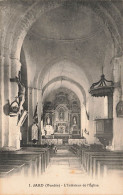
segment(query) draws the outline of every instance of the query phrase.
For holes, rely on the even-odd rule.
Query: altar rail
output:
[[[83,139],[68,139],[68,143],[69,145],[76,144],[80,146],[81,144],[85,144],[85,141],[87,140]]]
[[[61,139],[55,139],[49,138],[51,139],[42,139],[42,144],[46,144],[51,145],[51,144],[58,145],[62,145],[63,144],[63,140]]]
[[[46,144],[51,145],[51,144],[58,145],[63,145],[63,141],[65,140],[61,139],[58,139],[49,138],[45,139],[42,139],[42,144]],[[68,145],[77,144],[78,145],[85,144],[85,139],[68,139]]]

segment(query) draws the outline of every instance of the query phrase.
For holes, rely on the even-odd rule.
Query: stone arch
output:
[[[78,67],[79,69],[79,65],[80,66],[82,62],[75,58],[76,57],[61,56],[60,58],[54,59],[53,58],[52,63],[49,59],[49,61],[39,73],[38,76],[37,76],[35,81],[37,89],[38,88],[42,88],[42,84],[44,79],[47,72],[47,71],[48,68],[47,68],[50,64],[50,68],[51,68],[56,64],[62,63],[64,60],[66,64],[69,63],[71,63],[75,65],[77,69]],[[81,70],[82,71],[84,76],[87,78],[88,82],[88,86],[91,85],[92,81],[93,83],[92,76],[88,73],[90,72],[83,70],[85,71]]]
[[[53,79],[46,84],[42,90],[42,93],[44,93],[48,86],[50,86],[52,84],[57,82],[58,81],[62,81],[60,80],[64,81],[67,81],[72,83],[72,84],[77,86],[80,90],[83,96],[84,102],[85,105],[86,103],[86,94],[84,89],[80,84],[73,80],[67,77],[63,76],[64,77],[57,77]]]
[[[71,2],[66,0],[64,1],[59,1],[51,0],[53,1],[48,1],[44,0],[46,1],[37,1],[29,8],[25,14],[21,19],[21,20],[14,25],[14,31],[10,36],[6,35],[8,37],[7,44],[10,48],[10,55],[12,58],[16,58],[19,59],[20,57],[20,52],[23,42],[24,39],[28,31],[33,24],[39,17],[39,16],[45,12],[50,11],[48,10],[54,9],[60,6],[62,6],[63,3],[68,2],[66,3],[71,3]],[[94,11],[102,17],[103,17],[103,20],[112,35],[113,40],[114,38],[114,44],[115,42],[119,43],[115,45],[121,45],[120,35],[119,35],[117,27],[115,22],[113,18],[106,10],[106,8],[104,8],[101,2],[98,2],[94,3],[95,2],[90,3],[82,2],[83,5],[87,6],[91,5],[91,9],[93,8]],[[117,9],[114,5],[112,7],[112,2],[108,2],[108,3],[112,10],[113,9],[121,21],[121,18]],[[76,1],[76,3],[81,3],[80,1]],[[105,18],[106,15],[106,20]],[[117,14],[116,12],[117,10]]]
[[[77,96],[82,106],[83,104],[86,105],[86,96],[83,96],[86,94],[83,94],[83,93],[78,86],[73,83],[69,82],[71,81],[66,81],[64,80],[62,84],[62,86],[69,89],[74,92]],[[53,85],[54,83],[51,83],[45,90],[43,94],[43,101],[51,91],[51,90],[55,90],[53,89]],[[56,81],[55,84],[57,85],[57,88],[55,89],[58,89],[60,85],[60,81]],[[47,89],[48,87],[48,91]]]

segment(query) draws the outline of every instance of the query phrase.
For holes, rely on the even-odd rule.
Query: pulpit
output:
[[[112,139],[113,135],[113,120],[111,119],[98,119],[94,120],[96,121],[96,135],[95,135],[100,141],[103,145],[109,145],[109,143]]]

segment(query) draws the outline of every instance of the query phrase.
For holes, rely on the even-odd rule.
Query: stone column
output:
[[[123,81],[123,71],[122,73],[123,65],[123,55],[122,57],[118,57],[113,59],[112,64],[113,62],[113,69],[114,85],[115,85],[113,97],[113,137],[112,146],[112,150],[123,150],[123,118],[118,118],[117,115],[116,111],[116,107],[119,102],[119,101],[123,100],[122,98],[123,90],[123,84],[120,82]]]
[[[0,58],[0,101],[1,105],[0,122],[0,149],[4,149],[7,150],[10,145],[10,140],[9,123],[9,108],[10,90],[10,84],[9,80],[10,76],[10,59],[7,54],[6,57],[2,56]]]
[[[4,59],[4,72],[3,85],[4,89],[3,91],[4,107],[7,112],[6,108],[5,108],[8,103],[8,102],[10,99],[10,77],[11,73],[9,72],[11,71],[10,67],[11,69],[10,64],[10,59],[7,55]],[[9,147],[10,145],[10,138],[9,123],[9,119],[10,119],[8,115],[4,112],[3,117],[3,121],[4,137],[4,147]]]
[[[5,57],[1,57],[0,60],[1,61],[0,66],[0,75],[1,73],[0,82],[0,91],[1,89],[0,102],[1,109],[0,118],[0,147],[2,147],[2,150],[9,150],[11,146],[11,150],[15,150],[20,148],[20,141],[19,139],[20,133],[19,129],[17,125],[17,117],[10,117],[9,114],[9,104],[11,104],[15,99],[15,98],[18,94],[18,87],[17,83],[12,83],[10,82],[10,78],[15,78],[15,76],[18,76],[18,72],[20,69],[21,65],[19,61],[15,59],[11,59],[7,54]]]
[[[0,148],[4,146],[4,135],[3,120],[3,116],[5,115],[4,112],[4,57],[2,56],[0,56]]]
[[[42,127],[41,123],[42,124],[41,118],[43,111],[42,98],[42,90],[40,89],[38,89],[38,119],[39,133],[39,140],[38,144],[42,144],[42,132],[41,125]]]
[[[18,116],[13,116],[15,117],[9,117],[9,124],[10,140],[10,145],[14,150],[14,148],[16,149],[20,149],[20,126],[17,125],[18,121]],[[18,77],[18,74],[21,68],[21,64],[19,60],[15,59],[11,59],[11,73],[10,78],[13,78]],[[9,80],[10,84],[10,104],[16,99],[14,98],[18,96],[18,84],[15,82],[10,82]]]
[[[31,143],[31,128],[33,121],[33,105],[32,107],[33,97],[32,99],[33,95],[33,92],[32,94],[33,88],[29,87],[28,87],[28,123],[27,138],[27,144]]]
[[[91,144],[93,144],[95,140],[95,136],[94,138],[95,132],[95,123],[94,119],[95,121],[94,108],[95,98],[89,95],[88,98],[87,103],[85,104],[87,104],[85,112],[86,116],[86,122],[87,126],[86,124],[86,129],[89,133],[89,135],[86,134],[87,140],[88,138],[88,143]],[[86,112],[87,110],[87,114]]]
[[[38,99],[37,95],[38,91],[37,93],[38,90],[36,88],[32,88],[32,102],[33,116],[34,116],[35,111],[37,103],[38,103]]]
[[[84,136],[84,131],[86,127],[86,116],[85,109],[85,105],[83,105],[85,104],[81,105],[81,116],[80,114],[81,118],[80,121],[81,119],[81,137]]]

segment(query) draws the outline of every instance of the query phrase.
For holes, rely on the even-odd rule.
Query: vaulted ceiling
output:
[[[28,85],[34,87],[42,88],[45,95],[47,95],[45,91],[48,86],[47,94],[50,93],[54,89],[59,88],[61,81],[64,87],[72,88],[73,85],[80,96],[79,91],[81,91],[84,99],[84,94],[88,95],[89,86],[94,82],[98,81],[102,72],[102,68],[108,80],[112,79],[112,69],[111,60],[114,55],[114,43],[109,30],[105,24],[101,16],[90,7],[92,6],[80,5],[73,3],[70,5],[65,4],[58,8],[52,10],[39,17],[39,18],[34,24],[28,32],[23,44],[23,50],[25,55],[28,77]]]

